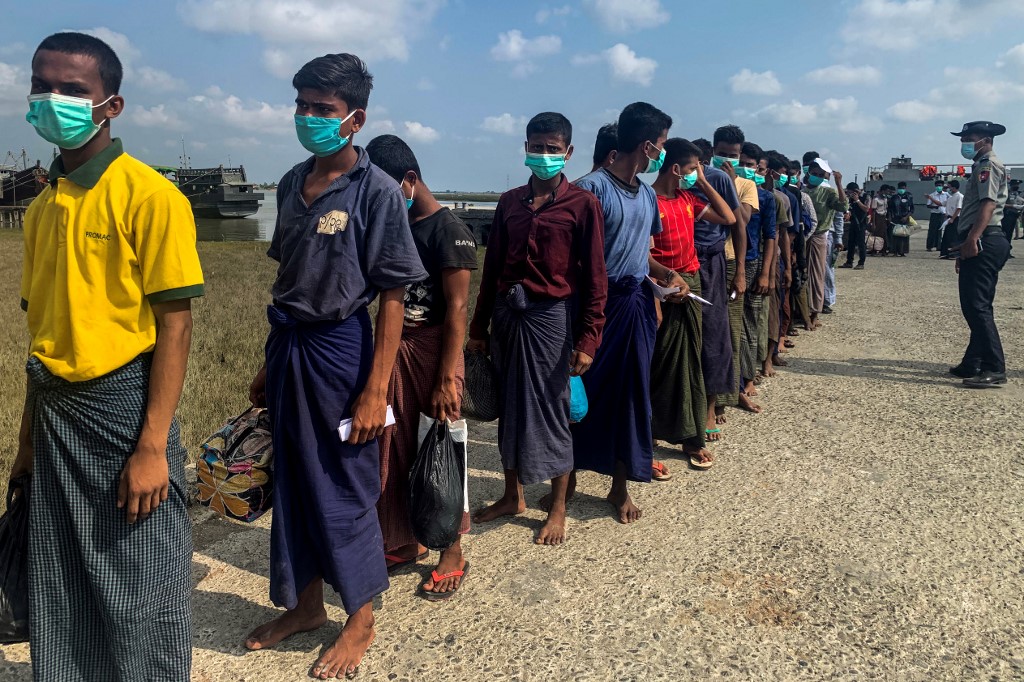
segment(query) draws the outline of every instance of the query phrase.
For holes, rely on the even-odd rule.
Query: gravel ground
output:
[[[673,450],[659,449],[677,474],[672,481],[633,487],[645,518],[628,528],[614,521],[604,500],[606,481],[585,474],[570,513],[570,541],[558,549],[530,544],[543,516],[535,507],[543,487],[528,490],[529,512],[513,521],[476,527],[465,543],[473,569],[457,598],[438,606],[413,594],[429,565],[397,575],[377,610],[378,636],[358,676],[365,680],[520,680],[841,679],[1024,679],[1024,439],[1018,421],[1022,392],[1024,260],[1009,262],[1001,282],[996,314],[1012,371],[1009,385],[999,391],[967,392],[945,373],[966,347],[967,329],[959,313],[953,265],[923,252],[924,234],[917,234],[909,259],[869,259],[866,271],[839,270],[840,301],[820,332],[800,334],[788,369],[760,389],[765,415],[730,413],[717,466],[708,472],[689,472]],[[269,518],[246,528],[213,519],[197,527],[194,680],[301,680],[321,647],[330,641],[344,615],[332,597],[331,626],[294,638],[277,650],[248,654],[240,645],[249,629],[276,613],[267,600]],[[501,488],[493,425],[478,424],[471,430],[471,492],[475,505],[496,498]],[[26,646],[0,647],[0,680],[29,680]]]

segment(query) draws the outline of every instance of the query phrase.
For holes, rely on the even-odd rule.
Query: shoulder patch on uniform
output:
[[[986,169],[986,170],[979,171],[978,176],[978,182],[983,183],[988,182],[990,177],[990,170]]]

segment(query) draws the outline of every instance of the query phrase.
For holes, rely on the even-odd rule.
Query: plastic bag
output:
[[[7,497],[7,511],[0,519],[0,643],[28,642],[29,597],[28,592],[28,542],[30,476],[22,476],[10,482]],[[12,500],[15,489],[22,493],[17,500]]]
[[[495,421],[499,416],[499,401],[497,373],[491,360],[485,354],[474,352],[464,352],[465,368],[465,387],[462,405],[462,413],[466,416],[481,421]]]
[[[569,384],[570,386],[570,423],[577,423],[583,420],[587,414],[589,407],[588,399],[582,378],[579,376],[570,376]]]
[[[421,441],[419,451],[410,472],[408,505],[412,530],[419,543],[432,550],[444,550],[451,546],[458,538],[464,512],[467,504],[466,487],[466,426],[464,421],[452,422],[440,422],[421,415],[421,428],[426,418],[430,425]],[[452,435],[456,433],[460,436],[459,442]]]

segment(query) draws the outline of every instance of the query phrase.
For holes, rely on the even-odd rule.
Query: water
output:
[[[254,215],[246,218],[224,219],[197,218],[197,235],[198,241],[269,241],[273,235],[277,216],[276,195],[274,190],[266,190],[259,211]]]
[[[274,190],[264,190],[265,195],[258,212],[251,217],[236,219],[219,219],[197,218],[197,233],[198,241],[270,241],[273,235],[277,217],[276,194]],[[466,208],[489,209],[493,210],[497,206],[497,202],[468,202]],[[451,202],[441,202],[444,206],[455,207]]]

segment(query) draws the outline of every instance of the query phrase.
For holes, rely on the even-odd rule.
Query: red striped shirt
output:
[[[659,195],[657,198],[663,230],[660,234],[653,236],[653,247],[650,253],[658,263],[678,272],[693,273],[700,269],[694,244],[694,224],[707,209],[707,204],[695,194],[687,191],[679,191],[673,199]]]

